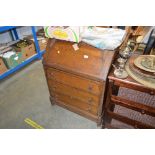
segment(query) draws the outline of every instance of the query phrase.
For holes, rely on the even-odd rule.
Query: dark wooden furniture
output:
[[[155,128],[155,103],[152,105],[145,104],[139,103],[138,102],[127,99],[126,98],[127,94],[123,96],[124,97],[118,95],[118,92],[120,88],[124,88],[126,89],[139,91],[139,93],[144,92],[142,93],[147,93],[151,95],[155,95],[155,89],[153,89],[146,87],[143,85],[137,82],[129,76],[125,79],[119,79],[115,77],[112,70],[109,75],[108,78],[109,82],[108,87],[108,91],[105,108],[105,111],[103,119],[104,119],[103,124],[103,128],[122,128],[121,126],[117,127],[112,125],[112,120],[116,120],[123,123],[124,124],[128,125],[132,128]],[[125,115],[125,116],[117,112],[117,110],[115,110],[116,106],[120,106],[118,107],[123,108],[126,110],[123,112]],[[151,124],[147,124],[148,121],[149,123],[149,119],[153,119],[153,120]],[[144,122],[143,122],[143,117],[144,117],[148,120]]]
[[[144,54],[146,55],[150,54],[152,49],[155,48],[155,29],[152,29],[152,30],[149,37],[147,44],[144,50]]]
[[[151,30],[151,26],[137,26],[137,28],[135,29],[131,35],[131,37],[130,41],[133,45],[134,43],[134,47],[133,51],[137,51],[140,47],[141,45],[142,47],[143,50],[141,51],[145,53],[144,50],[146,47],[145,47],[147,43],[142,42],[144,38],[149,32]]]
[[[56,104],[65,108],[81,115],[94,121],[99,125],[101,124],[103,102],[106,88],[106,81],[110,66],[114,57],[114,51],[104,51],[100,50],[82,42],[78,44],[78,50],[74,50],[73,46],[74,43],[52,39],[49,39],[46,51],[43,60],[44,69],[47,81],[50,94],[50,99],[52,104]]]

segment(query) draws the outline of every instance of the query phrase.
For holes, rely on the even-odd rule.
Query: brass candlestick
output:
[[[115,67],[114,74],[117,78],[122,78],[120,79],[127,78],[128,74],[125,69],[125,66],[127,59],[125,59],[121,57],[120,56],[117,60],[118,64],[118,67],[117,67],[114,65],[113,64],[114,69]]]

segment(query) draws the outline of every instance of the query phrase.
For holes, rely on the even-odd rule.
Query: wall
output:
[[[27,26],[25,27],[18,27],[17,30],[19,37],[19,38],[23,39],[22,38],[28,35],[32,34],[31,27]],[[7,32],[0,33],[0,44],[5,43],[12,41],[11,33],[7,31]],[[43,27],[41,26],[37,26],[36,29],[37,30],[41,29]]]

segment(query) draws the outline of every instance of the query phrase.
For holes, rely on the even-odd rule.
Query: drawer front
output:
[[[115,105],[114,111],[113,112],[108,110],[108,114],[113,118],[130,125],[134,127],[135,128],[155,128],[154,123],[155,125],[154,121],[155,123],[155,117],[148,115],[144,113],[142,112],[144,111],[139,112],[132,109],[127,108],[119,105]]]
[[[54,92],[50,92],[51,96],[55,99],[56,102],[60,102],[58,101],[62,102],[68,106],[76,107],[76,108],[90,113],[94,115],[97,115],[97,107],[95,107],[90,104],[88,104],[72,97],[70,96],[59,93]]]
[[[74,75],[69,73],[66,73],[62,71],[60,71],[53,69],[49,68],[51,69],[47,69],[47,74],[48,78],[52,79],[66,85],[76,88],[89,92],[96,95],[100,95],[102,91],[102,83],[88,79],[83,78],[79,76]]]
[[[49,80],[48,82],[50,91],[52,92],[56,92],[61,93],[65,95],[71,96],[77,99],[83,101],[81,102],[85,102],[94,106],[98,106],[99,104],[100,99],[99,96],[96,96],[92,94],[85,91],[82,91],[78,89],[65,85],[53,80]]]

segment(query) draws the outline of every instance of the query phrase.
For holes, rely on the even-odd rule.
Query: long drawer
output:
[[[100,97],[92,94],[85,91],[80,90],[72,87],[70,87],[64,84],[62,84],[54,80],[48,80],[48,84],[49,86],[50,92],[54,92],[63,93],[65,95],[71,96],[77,99],[83,101],[81,102],[85,102],[94,106],[98,106],[100,102]]]
[[[94,115],[97,115],[97,107],[94,106],[90,104],[83,102],[82,102],[79,100],[70,96],[55,92],[52,92],[51,95],[54,99],[56,102],[62,102],[66,105],[68,106],[75,107],[80,110],[82,110],[90,113]]]
[[[47,69],[47,75],[49,79],[52,79],[66,85],[76,88],[89,92],[96,95],[101,95],[103,84],[100,82],[95,81],[88,79],[83,78],[79,76],[78,76],[68,73],[61,71],[51,68]]]

